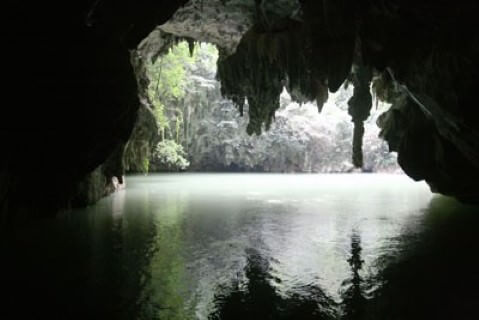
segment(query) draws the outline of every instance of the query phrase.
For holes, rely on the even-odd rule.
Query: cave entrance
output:
[[[332,93],[319,114],[317,102],[295,103],[284,86],[280,99],[280,105],[269,128],[264,123],[259,134],[250,131],[251,121],[248,98],[240,113],[235,102],[222,96],[221,82],[217,80],[218,50],[215,45],[166,37],[166,43],[156,56],[144,51],[144,56],[138,59],[138,73],[141,101],[140,116],[124,154],[127,172],[187,171],[260,172],[307,172],[326,173],[355,171],[352,161],[352,140],[354,127],[348,112],[348,102],[353,94],[353,85],[342,87],[337,93]],[[365,156],[362,170],[368,172],[399,172],[395,154],[388,152],[387,144],[378,137],[379,129],[376,124],[378,116],[388,109],[389,105],[378,101],[366,123],[363,149]]]
[[[47,316],[64,319],[367,319],[472,319],[479,300],[478,209],[444,197],[433,197],[427,185],[398,174],[320,174],[324,172],[349,172],[354,165],[366,171],[394,170],[395,159],[377,138],[376,117],[387,105],[375,105],[370,86],[376,75],[383,77],[373,91],[394,105],[383,119],[382,133],[393,150],[399,150],[401,166],[416,180],[425,179],[435,191],[478,202],[479,129],[475,115],[478,61],[477,2],[452,6],[446,1],[258,0],[206,0],[135,1],[89,0],[60,3],[7,1],[3,42],[7,49],[5,95],[14,99],[2,109],[15,110],[14,117],[4,116],[0,178],[1,259],[3,299],[0,318],[41,318]],[[118,191],[111,178],[123,175],[123,160],[129,172],[182,171],[319,172],[314,174],[286,174],[178,173],[129,176],[127,186]],[[60,212],[56,218],[30,222],[15,230],[8,230],[10,217],[50,216]],[[160,36],[136,46],[156,24],[165,22],[175,10],[174,21],[152,33]],[[222,48],[196,43],[193,39],[219,44]],[[351,76],[354,87],[340,88]],[[142,103],[139,110],[136,87]]]

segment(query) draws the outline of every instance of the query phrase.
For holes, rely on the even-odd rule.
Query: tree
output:
[[[147,62],[147,75],[150,80],[150,84],[148,88],[148,96],[153,108],[158,123],[159,131],[162,139],[173,138],[182,127],[175,122],[182,122],[182,111],[179,107],[186,92],[188,67],[194,63],[194,57],[190,56],[188,46],[186,42],[182,42],[170,49],[169,53],[159,58],[155,63]],[[169,125],[174,118],[175,125]],[[175,131],[171,132],[172,127]]]

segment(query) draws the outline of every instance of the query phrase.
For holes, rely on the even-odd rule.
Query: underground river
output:
[[[462,315],[477,314],[479,279],[479,243],[478,238],[479,210],[443,196],[433,195],[426,184],[414,182],[404,175],[368,174],[323,175],[303,174],[159,174],[147,176],[131,176],[127,178],[127,188],[88,208],[61,214],[58,218],[37,221],[2,236],[2,267],[3,287],[7,292],[0,313],[14,313],[18,319],[35,319],[48,314],[50,318],[115,319],[455,319],[462,319]]]

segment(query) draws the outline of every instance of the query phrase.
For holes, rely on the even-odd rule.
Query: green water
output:
[[[3,291],[8,292],[0,312],[14,314],[16,318],[39,318],[46,315],[51,318],[114,319],[441,319],[473,319],[478,302],[479,268],[477,230],[479,219],[477,208],[463,205],[449,198],[431,195],[426,184],[414,182],[401,175],[305,175],[241,174],[164,174],[127,177],[127,189],[102,200],[95,206],[63,214],[56,219],[37,221],[14,232],[2,241]]]

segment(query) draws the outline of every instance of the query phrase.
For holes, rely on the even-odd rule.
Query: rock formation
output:
[[[479,65],[478,5],[475,1],[425,0],[372,0],[361,2],[350,0],[288,0],[281,1],[261,0],[203,0],[191,2],[194,6],[181,12],[181,26],[206,24],[196,32],[183,28],[180,36],[214,43],[223,48],[219,65],[219,78],[223,85],[223,93],[241,107],[248,98],[250,119],[249,133],[259,133],[263,124],[269,126],[279,105],[280,88],[285,84],[294,100],[325,102],[328,89],[334,93],[345,80],[355,82],[351,75],[352,66],[365,66],[371,70],[377,97],[393,102],[393,108],[381,119],[382,135],[399,154],[399,164],[415,180],[425,179],[436,191],[470,201],[477,201],[479,186],[479,129],[475,104]],[[127,1],[88,0],[77,4],[69,2],[7,2],[4,7],[2,42],[4,47],[4,104],[0,121],[3,142],[0,169],[0,217],[3,223],[14,217],[50,215],[71,204],[82,180],[126,144],[136,121],[139,102],[130,52],[157,26],[164,24],[186,0]],[[121,177],[123,169],[119,161],[113,161],[117,166],[107,174]],[[175,21],[170,21],[163,29],[175,34]],[[215,25],[212,20],[223,19]]]

